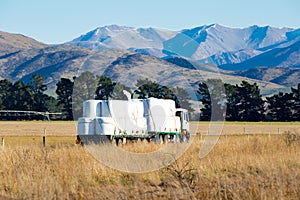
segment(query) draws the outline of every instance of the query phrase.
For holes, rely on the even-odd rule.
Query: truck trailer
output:
[[[83,116],[78,119],[78,137],[84,144],[93,143],[99,144],[97,143],[116,142],[117,145],[121,142],[125,143],[128,140],[143,140],[159,142],[179,142],[188,141],[189,137],[189,121],[188,110],[181,108],[176,108],[174,100],[168,99],[158,99],[153,97],[145,99],[115,100],[88,100],[83,102]]]

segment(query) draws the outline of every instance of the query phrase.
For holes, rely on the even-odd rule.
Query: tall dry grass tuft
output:
[[[88,154],[83,148],[73,146],[65,145],[63,146],[54,146],[44,148],[40,146],[27,146],[11,148],[7,148],[3,151],[0,152],[0,167],[1,171],[0,176],[1,195],[8,196],[19,198],[38,199],[44,198],[47,199],[58,199],[79,198],[84,197],[84,190],[87,191],[91,188],[114,180],[115,173],[101,165]]]
[[[248,137],[240,136],[222,137],[208,156],[202,159],[198,157],[202,144],[197,137],[190,148],[177,160],[171,165],[160,170],[149,173],[141,174],[122,173],[104,166],[96,160],[83,147],[71,145],[54,145],[44,148],[39,145],[6,148],[0,152],[0,196],[27,199],[300,199],[300,142],[294,142],[288,146],[284,137],[276,136],[254,136]],[[158,148],[157,144],[138,143],[119,147],[134,152],[144,152]]]

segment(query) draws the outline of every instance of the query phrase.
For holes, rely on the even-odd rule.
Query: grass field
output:
[[[44,131],[46,128],[46,133],[47,135],[56,136],[75,136],[77,133],[77,128],[76,130],[77,125],[75,121],[0,121],[0,135],[8,135],[13,136],[11,135],[28,136],[42,136],[44,135]]]
[[[46,128],[46,134],[49,136],[76,136],[77,132],[77,125],[75,121],[0,121],[0,136],[44,136],[44,131]],[[234,134],[276,134],[280,133],[281,134],[288,131],[300,132],[300,122],[224,122],[222,133],[223,135]],[[191,122],[191,133],[201,133],[206,134],[208,131],[208,127],[212,126],[217,123],[201,122]],[[218,124],[222,124],[220,121]]]
[[[105,166],[96,160],[85,148],[75,145],[76,127],[73,122],[0,122],[0,134],[5,140],[5,148],[0,151],[0,198],[31,199],[300,199],[300,141],[293,141],[287,144],[285,130],[299,134],[299,123],[281,123],[277,124],[261,123],[226,123],[222,132],[226,133],[229,137],[220,137],[218,143],[206,157],[199,159],[199,152],[203,144],[198,133],[189,149],[177,160],[173,164],[159,170],[147,173],[141,173],[137,174],[120,172]],[[131,152],[146,152],[164,147],[161,145],[152,143],[148,144],[139,142],[117,147]],[[194,132],[207,133],[208,123],[191,123]],[[45,127],[47,131],[47,138],[46,147],[42,147],[42,138]],[[281,134],[276,134],[279,126]],[[269,135],[271,130],[275,130],[274,134]],[[244,129],[249,132],[244,133]]]

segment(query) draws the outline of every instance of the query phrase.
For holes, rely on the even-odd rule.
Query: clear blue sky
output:
[[[153,27],[174,30],[179,30],[185,28],[190,28],[207,24],[218,23],[225,26],[234,27],[246,27],[254,24],[263,26],[268,25],[279,27],[285,27],[300,28],[300,0],[294,0],[209,0],[205,1],[199,0],[146,0],[108,0],[106,1],[100,0],[0,0],[0,30],[12,33],[19,33],[33,38],[39,41],[51,44],[66,42],[71,40],[97,27],[114,24],[127,26],[140,27]]]

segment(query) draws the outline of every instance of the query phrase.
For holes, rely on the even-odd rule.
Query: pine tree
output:
[[[0,80],[0,110],[5,109],[8,107],[6,106],[8,101],[9,92],[11,91],[10,88],[12,87],[12,83],[6,79],[2,80]]]
[[[270,97],[267,97],[267,102],[268,108],[267,117],[269,120],[276,121],[289,121],[293,120],[293,114],[292,109],[294,104],[292,99],[292,95],[289,93],[284,93],[280,92],[280,93],[274,95]]]
[[[208,79],[208,80],[199,84],[198,91],[197,91],[200,96],[200,99],[199,99],[202,103],[203,108],[201,108],[201,116],[200,120],[208,121],[212,120],[217,121],[223,121],[225,116],[226,108],[226,99],[224,87],[224,83],[219,79]]]
[[[47,95],[43,93],[47,90],[47,86],[43,83],[44,81],[44,77],[39,75],[33,75],[30,81],[29,85],[31,89],[31,92],[33,100],[32,110],[36,111],[40,111],[43,112],[48,111],[47,107],[46,106],[46,102],[47,102],[49,98],[48,95]]]
[[[300,121],[300,83],[299,83],[296,88],[291,88],[293,101],[292,110],[293,108],[293,120],[298,121]]]
[[[74,82],[73,92],[72,99],[72,103],[73,117],[76,119],[82,115],[82,107],[83,109],[82,103],[87,100],[94,99],[97,86],[97,80],[93,73],[86,71],[81,74],[77,77],[76,78]]]
[[[69,79],[65,78],[61,78],[61,80],[56,84],[57,88],[56,87],[57,101],[57,106],[60,107],[61,107],[64,117],[63,118],[67,120],[71,120],[73,119],[72,106],[72,98],[73,92],[74,82]],[[74,77],[73,81],[75,79]]]
[[[97,88],[95,94],[95,99],[100,100],[106,100],[110,99],[121,100],[127,100],[127,96],[124,93],[124,91],[126,91],[130,94],[131,94],[130,90],[131,89],[125,86],[120,83],[114,82],[109,78],[104,76],[99,76],[101,77],[97,77],[98,81]]]
[[[265,113],[264,106],[264,102],[262,99],[258,85],[256,83],[252,84],[251,84],[246,81],[242,81],[241,87],[237,87],[238,91],[238,95],[241,97],[239,106],[238,107],[239,112],[240,110],[239,117],[240,121],[262,121],[264,118],[264,111]]]

